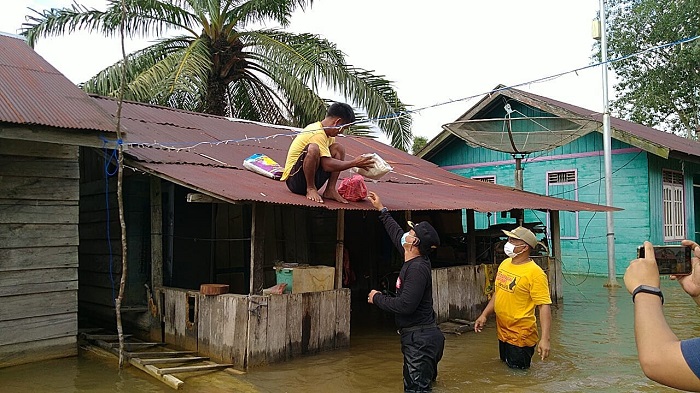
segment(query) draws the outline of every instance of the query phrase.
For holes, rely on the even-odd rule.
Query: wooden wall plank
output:
[[[451,289],[449,283],[448,268],[439,268],[432,271],[437,275],[438,282],[438,286],[439,290],[437,294],[438,301],[439,307],[437,315],[438,317],[438,322],[442,322],[448,320],[449,318],[450,300],[449,293]]]
[[[113,240],[109,243],[104,239],[85,239],[81,240],[78,250],[82,261],[82,256],[86,254],[103,255],[109,255],[109,249],[111,243],[112,255],[121,254],[121,240],[118,238],[120,234],[112,234]]]
[[[318,292],[319,296],[319,301],[317,304],[319,311],[319,342],[318,346],[321,351],[332,349],[336,346],[335,342],[337,319],[337,291],[333,290]]]
[[[77,312],[77,292],[72,291],[55,292],[51,294],[50,301],[47,301],[47,295],[42,293],[13,296],[6,296],[1,298],[0,302],[3,306],[0,309],[0,321],[22,318],[69,313]]]
[[[25,248],[12,248],[6,249],[0,248],[0,271],[23,269],[34,269],[56,267],[78,267],[78,246],[68,246],[66,247],[47,247]]]
[[[40,157],[66,159],[77,160],[79,150],[77,146],[72,146],[61,144],[46,143],[11,139],[3,139],[0,143],[0,155],[24,156],[33,157]]]
[[[287,327],[287,303],[288,296],[282,295],[270,295],[268,301],[267,340],[267,361],[270,363],[287,360],[288,356],[286,335]]]
[[[221,317],[221,313],[223,305],[217,296],[200,296],[198,327],[198,352],[219,360],[219,357],[217,353],[220,346],[218,343],[222,341],[222,335],[221,324],[223,321]]]
[[[221,316],[225,321],[220,326],[223,331],[221,348],[221,355],[222,361],[226,361],[241,367],[245,367],[246,363],[246,349],[247,341],[245,338],[247,334],[249,321],[249,300],[247,296],[235,295],[222,295],[217,297],[223,301],[223,306]]]
[[[78,289],[78,280],[73,281],[65,281],[41,283],[22,284],[11,286],[0,286],[0,297],[5,296],[23,295],[27,294],[46,293],[61,291],[70,291],[68,290],[77,291]]]
[[[76,336],[72,336],[17,344],[0,346],[0,367],[4,367],[64,357],[76,356],[78,351],[77,340]]]
[[[71,224],[0,224],[0,248],[18,248],[41,247],[74,246],[78,246],[78,226]]]
[[[449,289],[447,296],[449,304],[448,311],[448,319],[458,318],[461,316],[462,304],[461,293],[467,289],[464,283],[465,278],[461,266],[447,268],[451,272],[447,276]]]
[[[0,287],[11,286],[25,284],[34,284],[63,281],[77,281],[78,278],[77,269],[73,267],[69,268],[59,268],[37,269],[14,270],[4,271],[0,271]]]
[[[343,288],[335,291],[337,295],[336,298],[336,331],[335,344],[336,348],[348,347],[350,343],[350,329],[351,307],[351,290],[347,288]]]
[[[246,367],[252,367],[262,365],[267,363],[266,348],[267,335],[268,303],[268,296],[250,296],[248,331],[248,346],[246,358]]]
[[[0,223],[17,224],[78,224],[78,201],[48,201],[26,200],[18,200],[0,199]]]
[[[111,277],[108,271],[97,272],[91,271],[80,270],[79,275],[81,283],[81,287],[90,287],[107,288],[118,287],[121,276],[119,272],[112,271]]]
[[[6,321],[0,321],[0,346],[4,345],[31,342],[30,341],[51,339],[71,336],[74,337],[77,335],[77,313],[62,314],[18,319]]]
[[[0,176],[11,176],[28,177],[33,176],[43,178],[79,179],[79,168],[78,161],[74,159],[69,160],[63,159],[40,158],[34,157],[19,157],[17,156],[11,157],[0,155]]]
[[[199,293],[180,289],[167,288],[165,298],[166,304],[165,325],[166,341],[188,350],[197,350],[197,309]],[[194,298],[194,321],[190,321],[190,298]]]
[[[78,201],[79,197],[78,180],[69,180],[58,178],[17,177],[3,176],[0,185],[0,195],[8,199],[27,199],[32,200],[36,199],[45,200],[63,200]]]
[[[318,306],[320,299],[320,292],[308,292],[302,294],[303,313],[302,320],[302,353],[307,354],[312,354],[319,351],[320,327],[320,310]]]
[[[85,272],[109,273],[111,263],[111,269],[113,274],[120,275],[122,266],[121,259],[121,255],[112,255],[111,257],[107,254],[102,255],[96,254],[81,254],[79,270],[80,273]]]
[[[303,294],[288,294],[287,297],[287,329],[286,336],[288,357],[299,357],[302,353],[302,339],[304,307]]]

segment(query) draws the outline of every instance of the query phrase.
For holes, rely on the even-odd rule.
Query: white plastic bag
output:
[[[394,169],[376,153],[370,153],[368,154],[363,154],[362,157],[371,157],[374,162],[373,166],[367,169],[353,167],[351,170],[363,176],[373,180],[378,180],[382,177],[389,172]]]
[[[267,177],[277,180],[279,180],[284,170],[280,165],[269,157],[263,154],[254,154],[244,160],[243,164],[244,168]]]

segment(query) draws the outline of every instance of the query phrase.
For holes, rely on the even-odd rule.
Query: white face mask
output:
[[[507,256],[511,258],[513,258],[526,250],[520,251],[522,252],[516,253],[514,251],[516,247],[515,245],[509,242],[507,242],[504,246],[504,251]]]
[[[404,233],[401,239],[401,245],[404,246],[407,242],[407,236],[411,235],[407,232],[405,233]]]

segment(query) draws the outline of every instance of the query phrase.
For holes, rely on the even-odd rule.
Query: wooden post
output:
[[[561,260],[561,255],[560,232],[560,222],[559,211],[554,210],[550,210],[550,222],[551,242],[550,247],[551,255],[557,260]]]
[[[475,211],[472,209],[467,209],[466,212],[467,234],[467,260],[468,264],[472,265],[476,265],[476,245],[475,222]]]
[[[265,208],[258,202],[254,202],[252,208],[251,243],[250,272],[250,295],[262,295],[264,280],[263,268],[264,260],[264,218]]]
[[[336,255],[335,272],[335,289],[339,289],[342,288],[343,261],[344,259],[344,216],[345,210],[339,208],[337,215]]]
[[[554,211],[550,211],[550,220],[551,242],[550,249],[553,260],[552,269],[550,268],[549,276],[551,277],[550,288],[550,293],[553,292],[552,301],[558,304],[558,299],[563,297],[562,268],[560,235],[560,218],[559,211],[552,210]]]
[[[162,201],[161,178],[154,176],[150,176],[150,193],[151,215],[151,287],[153,291],[163,286],[163,265],[162,242]]]

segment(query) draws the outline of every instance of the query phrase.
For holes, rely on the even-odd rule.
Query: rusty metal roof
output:
[[[672,133],[666,132],[640,124],[617,118],[611,116],[611,129],[629,134],[634,138],[638,138],[656,145],[668,148],[669,150],[684,153],[693,156],[700,157],[700,145],[697,141],[681,137]],[[597,112],[542,96],[516,89],[508,89],[502,91],[503,94],[518,99],[517,95],[528,97],[536,101],[549,105],[561,108],[573,114],[597,121],[602,124],[602,114]],[[540,106],[541,109],[548,110],[544,107]],[[638,147],[645,149],[643,145]]]
[[[116,126],[112,116],[99,107],[87,94],[71,82],[31,48],[20,38],[0,34],[0,122],[28,125],[41,125],[68,129],[91,130],[115,132]]]
[[[347,205],[331,201],[320,204],[307,200],[304,196],[292,194],[283,182],[266,178],[243,168],[244,159],[256,153],[263,153],[283,165],[288,148],[297,130],[288,128],[177,110],[126,101],[123,106],[123,122],[128,129],[127,164],[211,196],[228,201],[254,201],[336,209],[367,210],[374,209],[369,201],[353,202]],[[367,181],[368,190],[377,192],[390,210],[453,210],[465,208],[484,212],[509,210],[513,208],[572,211],[595,211],[618,210],[603,206],[549,197],[464,178],[442,169],[431,163],[369,138],[355,137],[343,137],[338,139],[346,147],[346,157],[351,158],[363,153],[376,152],[395,169],[377,182]],[[109,113],[116,109],[116,101],[107,98],[95,97],[95,101]],[[341,173],[341,178],[351,176],[350,170]],[[247,138],[256,139],[236,142]]]

